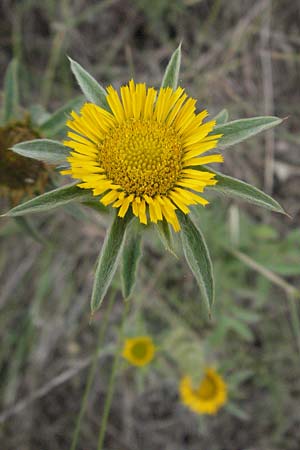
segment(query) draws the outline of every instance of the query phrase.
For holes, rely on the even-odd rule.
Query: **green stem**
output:
[[[92,384],[94,380],[97,367],[99,351],[102,346],[106,333],[109,321],[109,317],[116,298],[116,292],[113,292],[109,300],[108,306],[105,315],[103,319],[103,323],[99,330],[97,347],[96,348],[92,364],[88,374],[88,376],[84,392],[82,399],[80,411],[77,418],[76,425],[73,435],[72,442],[70,450],[76,450],[83,417],[86,410],[88,399]]]
[[[296,299],[294,295],[288,294],[287,296],[289,311],[291,322],[291,324],[294,335],[296,342],[298,352],[300,355],[300,323],[297,306],[296,301]]]
[[[112,401],[114,390],[118,364],[119,362],[121,345],[123,340],[123,333],[125,320],[130,307],[130,303],[128,300],[125,304],[122,319],[119,330],[118,337],[118,341],[115,354],[110,376],[108,388],[105,400],[104,408],[99,433],[97,450],[103,450],[103,446],[107,425],[109,415]]]

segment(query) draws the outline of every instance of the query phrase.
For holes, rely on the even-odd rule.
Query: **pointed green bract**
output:
[[[72,110],[77,110],[81,107],[84,102],[84,98],[81,96],[70,101],[65,105],[61,108],[56,111],[40,124],[40,130],[43,135],[47,137],[52,137],[60,133],[65,130],[66,124],[67,119],[68,121],[68,116]]]
[[[178,215],[181,227],[181,237],[185,258],[196,279],[202,294],[209,309],[210,310],[214,300],[214,286],[213,269],[208,249],[204,237],[202,233],[188,216],[183,214],[182,212],[178,212]]]
[[[46,139],[35,139],[37,140],[25,141],[17,144],[13,146],[11,150],[20,155],[34,159],[42,161],[49,164],[62,164],[66,163],[66,159],[69,155],[70,150],[64,145],[57,141]]]
[[[32,213],[47,211],[51,209],[63,206],[73,201],[82,201],[87,200],[91,197],[91,193],[87,192],[76,185],[76,183],[72,183],[41,195],[30,200],[13,208],[2,216],[13,217],[20,216]]]
[[[109,109],[106,98],[107,94],[105,90],[85,69],[78,63],[70,58],[69,58],[71,65],[71,69],[83,93],[87,99],[91,102],[100,106],[105,109]]]
[[[225,124],[228,120],[228,116],[229,117],[227,109],[223,109],[215,116],[213,120],[215,120],[217,125],[217,126]]]
[[[252,117],[254,118],[236,120],[222,125],[218,125],[213,129],[214,134],[223,134],[223,136],[219,139],[218,143],[218,147],[222,149],[234,145],[247,139],[261,132],[276,126],[280,124],[284,120],[279,118],[270,116],[266,116],[262,117]]]
[[[111,283],[113,277],[116,271],[121,253],[122,253],[125,233],[127,225],[131,219],[131,215],[128,214],[123,218],[116,216],[110,228],[107,232],[100,254],[96,270],[91,301],[91,310],[93,314],[101,305],[105,295]]]
[[[18,71],[18,64],[17,60],[13,60],[9,65],[6,72],[4,82],[4,92],[3,115],[3,119],[5,123],[12,119],[18,117],[19,99]]]
[[[177,88],[180,68],[181,60],[181,43],[175,51],[174,51],[168,64],[164,75],[163,78],[161,86],[163,88],[170,87],[174,90]]]
[[[279,203],[267,194],[255,187],[247,183],[235,178],[228,176],[224,175],[209,168],[205,166],[205,170],[216,174],[217,184],[213,186],[209,186],[208,188],[225,194],[231,196],[235,197],[240,198],[250,203],[267,208],[267,209],[284,214],[286,214],[285,212]]]
[[[122,254],[122,267],[121,271],[122,285],[122,293],[125,300],[131,295],[135,284],[137,271],[139,262],[141,255],[141,243],[142,231],[140,228],[139,224],[135,222],[133,225],[128,228],[126,236],[124,248]]]
[[[158,222],[155,227],[158,233],[158,235],[165,249],[171,253],[176,257],[177,257],[176,252],[175,254],[173,238],[170,228],[170,227],[166,220],[162,220],[164,221],[158,221]]]

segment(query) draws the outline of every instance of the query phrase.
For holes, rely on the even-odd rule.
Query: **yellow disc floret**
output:
[[[214,162],[222,162],[223,158],[220,154],[200,155],[216,146],[221,135],[210,135],[216,121],[202,123],[207,114],[206,110],[196,114],[195,100],[187,97],[182,88],[162,88],[158,92],[153,88],[146,88],[146,84],[136,84],[131,80],[127,86],[122,86],[119,94],[111,87],[107,88],[107,101],[110,111],[104,109],[94,104],[86,103],[82,108],[80,114],[71,113],[73,119],[66,123],[73,131],[68,133],[69,140],[63,143],[72,149],[68,160],[71,168],[62,172],[80,180],[79,187],[92,190],[95,196],[103,195],[100,200],[105,206],[110,204],[117,209],[119,217],[124,217],[130,207],[141,223],[154,222],[165,220],[171,224],[176,232],[180,229],[176,212],[177,208],[186,214],[190,212],[188,206],[198,204],[204,205],[209,202],[199,195],[206,186],[212,186],[217,182],[213,173],[203,170],[197,170],[197,166]]]
[[[148,120],[143,121],[134,119],[129,120],[110,130],[104,140],[99,146],[99,163],[104,169],[108,177],[115,183],[120,185],[127,194],[133,194],[137,196],[141,196],[145,194],[151,197],[157,194],[167,194],[169,190],[174,187],[179,177],[182,166],[182,146],[179,137],[173,128],[160,123]]]

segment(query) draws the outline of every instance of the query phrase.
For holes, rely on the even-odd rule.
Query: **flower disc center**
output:
[[[216,393],[217,389],[217,388],[216,384],[213,378],[208,375],[206,375],[200,384],[200,385],[197,391],[197,395],[202,399],[206,400],[214,397]]]
[[[129,194],[153,196],[157,194],[166,194],[174,185],[179,177],[182,166],[182,146],[179,136],[171,126],[152,120],[129,119],[117,127],[110,130],[105,139],[99,145],[99,161],[101,166],[106,171],[107,177],[120,186]]]
[[[0,127],[0,185],[8,187],[10,189],[22,190],[29,186],[35,186],[41,177],[41,172],[45,172],[44,167],[42,163],[19,155],[10,150],[12,146],[20,142],[35,139],[40,137],[38,133],[30,128],[29,124],[25,121],[23,122],[13,122],[3,127]]]
[[[146,356],[148,352],[148,347],[146,343],[144,342],[138,342],[134,344],[131,350],[134,357],[138,359],[144,359]]]

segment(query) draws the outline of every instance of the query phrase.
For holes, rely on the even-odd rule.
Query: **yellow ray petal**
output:
[[[110,85],[107,89],[108,94],[106,98],[109,105],[114,115],[118,122],[118,123],[122,123],[125,119],[125,115],[122,103],[116,90],[111,86]]]

